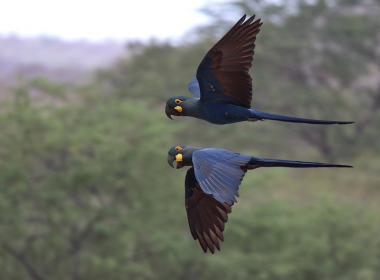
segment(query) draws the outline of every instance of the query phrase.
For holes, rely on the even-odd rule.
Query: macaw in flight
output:
[[[231,213],[231,208],[237,200],[239,186],[247,170],[250,170],[262,167],[287,167],[300,168],[323,167],[353,167],[348,165],[343,165],[322,163],[260,158],[237,153],[222,149],[212,148],[203,148],[188,146],[176,146],[169,149],[167,160],[170,166],[174,167],[173,163],[176,159],[176,169],[186,166],[192,166],[187,172],[185,180],[185,203],[190,230],[194,240],[198,240],[205,254],[208,248],[213,254],[216,248],[220,250],[219,240],[223,241],[224,224],[228,221],[228,214]]]
[[[210,49],[201,62],[197,70],[196,76],[189,82],[188,87],[189,91],[193,93],[195,97],[177,96],[167,100],[165,111],[168,117],[175,116],[188,116],[202,119],[214,124],[227,124],[245,121],[254,121],[267,119],[288,122],[316,124],[349,124],[354,122],[331,121],[308,119],[278,115],[251,109],[252,89],[252,80],[249,74],[249,70],[252,65],[256,36],[259,33],[261,24],[260,19],[254,21],[254,16],[245,21],[247,15],[244,15],[231,29],[225,36]]]

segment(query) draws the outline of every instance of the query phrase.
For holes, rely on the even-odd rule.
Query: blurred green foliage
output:
[[[214,26],[203,29],[197,41],[180,46],[155,42],[145,45],[134,43],[129,46],[130,56],[120,59],[113,67],[98,72],[94,83],[81,86],[56,83],[42,78],[21,82],[0,105],[0,253],[1,279],[173,279],[346,280],[374,280],[380,278],[379,172],[376,167],[380,164],[378,139],[380,87],[378,56],[374,47],[380,30],[374,15],[357,13],[357,7],[369,9],[366,5],[351,1],[297,3],[297,12],[288,10],[288,5],[275,5],[260,1],[236,1],[232,7],[237,11],[251,12],[257,7],[264,16],[265,23],[258,37],[252,73],[254,90],[253,107],[263,111],[317,118],[356,121],[355,125],[329,127],[281,123],[272,121],[220,126],[189,118],[168,119],[164,113],[164,102],[172,95],[188,95],[186,86],[203,56],[216,38],[204,34],[213,34]],[[218,147],[256,156],[313,161],[329,161],[354,165],[355,169],[259,169],[247,173],[241,186],[239,203],[235,205],[226,228],[222,251],[205,255],[196,241],[192,241],[184,206],[184,179],[186,170],[173,170],[166,163],[167,149],[178,144]],[[232,24],[215,21],[225,31]]]

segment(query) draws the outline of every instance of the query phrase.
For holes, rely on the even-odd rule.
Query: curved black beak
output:
[[[173,163],[175,159],[175,157],[169,154],[168,153],[167,161],[169,165],[173,168],[174,168]]]
[[[167,105],[166,103],[165,112],[168,118],[172,119],[171,114],[172,116],[171,112],[172,114],[172,110],[168,104]],[[173,167],[172,164],[171,166]]]

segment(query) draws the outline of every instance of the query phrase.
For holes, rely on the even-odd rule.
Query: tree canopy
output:
[[[129,43],[127,54],[110,67],[97,72],[91,82],[83,85],[56,82],[43,78],[19,81],[0,102],[0,262],[3,279],[210,279],[225,278],[271,280],[335,280],[378,279],[380,274],[379,175],[377,168],[380,162],[378,138],[380,95],[379,27],[380,4],[376,1],[291,1],[273,2],[240,0],[212,8],[214,24],[196,30],[196,41],[175,45],[168,42]],[[183,118],[170,121],[164,113],[164,101],[173,95],[188,95],[187,86],[205,53],[232,24],[223,14],[226,8],[236,14],[247,13],[263,17],[264,24],[258,36],[251,75],[253,79],[253,108],[274,113],[314,118],[356,121],[353,125],[329,127],[271,122],[243,123],[225,126],[216,126],[197,119]],[[239,192],[241,196],[230,214],[220,252],[206,255],[191,237],[184,207],[184,180],[186,170],[173,170],[166,163],[167,150],[174,145],[187,145],[222,148],[254,156],[313,161],[329,161],[356,166],[351,170],[260,169],[247,173]]]

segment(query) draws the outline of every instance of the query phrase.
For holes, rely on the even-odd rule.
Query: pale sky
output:
[[[208,18],[196,9],[225,0],[0,0],[0,36],[12,34],[23,36],[51,35],[67,39],[85,39],[97,41],[107,39],[123,40],[128,39],[147,39],[153,37],[161,39],[168,38],[178,38],[193,27],[207,22]]]

